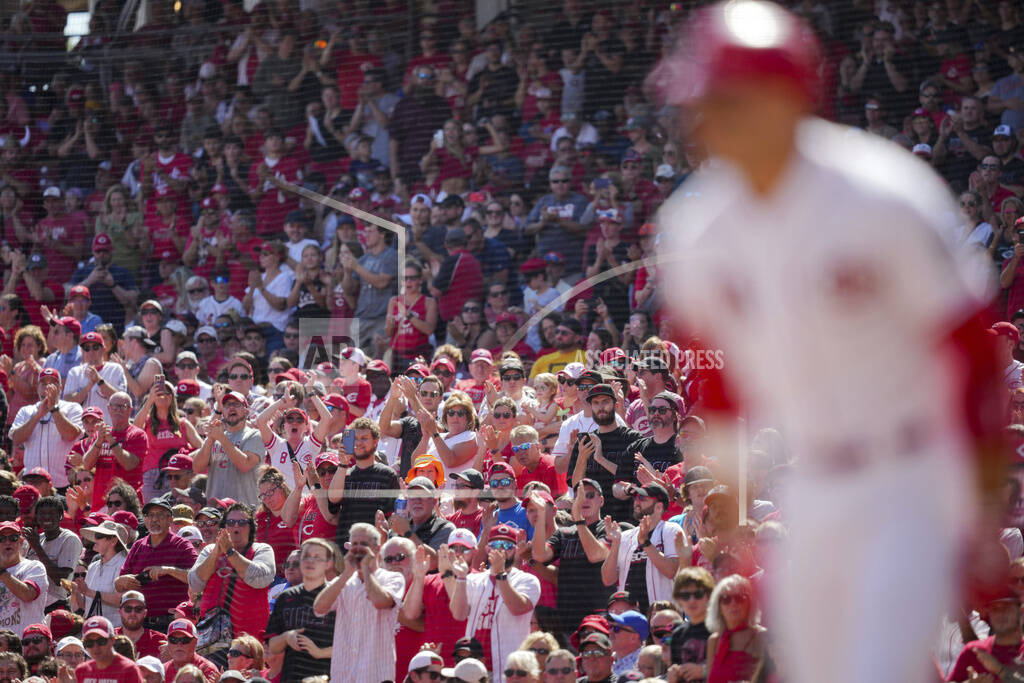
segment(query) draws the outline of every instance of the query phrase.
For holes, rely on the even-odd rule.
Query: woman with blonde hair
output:
[[[529,634],[524,640],[519,649],[523,651],[531,652],[535,657],[541,670],[545,668],[547,660],[550,654],[558,649],[559,646],[557,640],[552,634],[541,631],[537,631]]]
[[[765,630],[759,625],[759,612],[755,604],[752,586],[746,578],[733,574],[722,579],[711,594],[707,616],[707,625],[712,634],[708,640],[707,657],[708,666],[707,683],[722,683],[739,680],[754,680],[763,666],[765,654]]]
[[[475,441],[478,419],[471,398],[463,391],[453,391],[450,397],[444,402],[440,427],[434,415],[425,410],[418,410],[416,416],[420,422],[422,430],[422,437],[412,456],[414,457],[425,454],[437,456],[444,466],[447,479],[445,488],[455,488],[451,476],[470,468],[477,449]]]
[[[518,650],[510,653],[506,659],[504,674],[504,680],[509,683],[514,682],[540,683],[540,678],[542,669],[533,653],[525,650]]]
[[[254,519],[256,527],[256,540],[270,545],[274,551],[277,576],[284,577],[284,562],[291,552],[298,548],[299,534],[298,526],[285,524],[281,515],[291,490],[283,473],[273,466],[265,465],[261,470],[258,484],[260,505],[255,510]]]
[[[242,633],[232,640],[227,655],[227,661],[228,669],[239,671],[248,678],[259,676],[264,666],[264,647],[258,639],[248,633]]]
[[[209,681],[199,668],[191,664],[187,664],[178,671],[174,679],[173,683],[217,683]]]

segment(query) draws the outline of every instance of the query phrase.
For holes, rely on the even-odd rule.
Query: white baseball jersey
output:
[[[939,350],[953,328],[980,307],[982,265],[953,251],[957,215],[949,192],[926,165],[892,143],[818,120],[809,120],[799,127],[796,153],[780,182],[767,197],[757,196],[735,168],[714,162],[686,182],[664,206],[658,217],[668,261],[659,268],[677,311],[707,344],[723,351],[724,370],[751,420],[779,426],[800,462],[782,507],[792,524],[788,551],[789,569],[776,579],[774,612],[787,672],[795,683],[818,681],[825,670],[833,683],[868,680],[914,683],[935,678],[923,662],[955,583],[954,554],[972,515],[965,437],[952,388],[952,365]],[[895,623],[878,624],[879,613],[902,615]]]
[[[289,487],[294,489],[296,484],[293,480],[293,473],[291,463],[291,454],[286,439],[274,433],[269,441],[264,444],[267,451],[267,462],[274,467],[281,471]],[[310,436],[304,436],[295,450],[294,455],[304,471],[313,464],[315,458],[319,453],[321,449]]]

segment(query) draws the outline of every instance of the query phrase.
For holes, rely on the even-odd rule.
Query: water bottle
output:
[[[407,517],[407,498],[403,495],[397,498],[395,502],[395,514],[402,517]]]

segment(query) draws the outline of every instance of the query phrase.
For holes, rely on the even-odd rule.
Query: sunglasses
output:
[[[221,284],[225,284],[229,282],[229,278],[222,276],[218,276],[213,279],[214,284],[215,283]]]
[[[488,543],[488,547],[491,549],[495,549],[504,551],[514,549],[516,546],[514,542],[507,540],[498,539],[500,540],[495,540]]]
[[[337,471],[338,467],[328,467],[324,468],[320,468],[316,470],[321,478],[322,477],[334,475]]]
[[[670,414],[671,408],[667,406],[652,406],[654,405],[648,407],[648,412],[653,415],[656,414]]]
[[[399,563],[405,560],[409,556],[404,553],[399,553],[394,555],[388,555],[383,557],[383,562],[386,564],[392,564]]]
[[[250,522],[246,519],[226,519],[223,524],[227,527],[238,527],[247,526]]]
[[[418,393],[421,397],[430,398],[436,398],[441,395],[439,391],[419,391]]]
[[[110,638],[96,638],[92,639],[86,639],[82,641],[83,645],[86,649],[90,649],[99,646],[106,646],[110,642]]]
[[[493,488],[510,486],[513,482],[513,479],[509,477],[502,477],[504,478],[491,480],[488,482],[490,487]]]
[[[571,181],[569,179],[565,178],[558,178],[556,179],[552,179],[549,181],[553,184],[563,184],[568,183]]]
[[[303,423],[306,421],[300,416],[293,415],[285,418],[285,423]]]
[[[591,500],[597,497],[597,493],[593,491],[587,491],[583,493],[584,498],[588,500]]]
[[[232,327],[234,325],[230,322],[223,322],[219,323],[215,323],[214,325],[215,329],[223,329]]]
[[[524,377],[523,373],[508,373],[501,376],[501,381],[521,381]]]
[[[580,656],[584,658],[596,658],[608,656],[609,653],[602,650],[591,650],[582,652]]]
[[[695,591],[685,591],[677,593],[675,596],[679,601],[687,601],[693,599],[702,599],[707,596],[707,591],[703,590],[697,590]]]
[[[549,650],[545,648],[530,648],[530,651],[538,655],[542,656],[546,656],[549,654]]]
[[[546,673],[550,675],[568,675],[575,672],[574,668],[568,667],[555,667],[546,669]]]
[[[233,657],[251,657],[253,654],[246,652],[233,648],[228,651],[228,656]]]
[[[85,344],[81,346],[82,350],[87,352],[89,351],[93,351],[102,349],[102,344],[91,343],[89,344]]]
[[[176,367],[182,369],[195,369],[199,366],[195,363],[184,362],[176,364]]]
[[[446,369],[438,368],[434,370],[434,374],[440,377],[452,377],[452,372]]]
[[[203,288],[192,288],[187,290],[188,293],[193,295],[200,294],[205,294],[207,289]]]
[[[214,528],[219,524],[218,520],[204,520],[202,521],[196,522],[197,525],[206,528]]]
[[[124,501],[112,499],[108,499],[106,502],[107,507],[120,507],[124,505]]]
[[[75,578],[84,578],[88,575],[87,574],[86,572],[77,572],[74,574]]]
[[[736,594],[728,594],[721,596],[720,601],[721,605],[729,605],[734,602],[738,604],[746,603],[750,600],[747,595],[740,593]]]
[[[478,313],[482,310],[480,309],[482,308],[473,306],[474,307],[465,307],[462,309],[464,313]]]
[[[185,408],[184,411],[187,415],[194,415],[197,411],[198,413],[197,409],[193,408]]]
[[[36,635],[23,638],[22,642],[26,644],[38,644],[46,642],[48,639],[44,636],[40,635]]]
[[[977,202],[976,202],[972,200],[970,201],[961,201],[960,204],[961,207],[976,207],[978,206]]]
[[[506,296],[508,293],[508,291],[503,289],[504,290],[500,290],[489,292],[489,296],[493,297]]]
[[[493,416],[497,419],[508,419],[513,417],[512,412],[495,412]]]
[[[186,645],[193,642],[193,638],[186,636],[171,636],[167,638],[169,644],[180,645]]]
[[[486,213],[488,215],[500,215],[504,212],[500,210],[487,210]]]
[[[145,612],[147,608],[141,605],[137,606],[133,606],[123,605],[120,609],[127,613],[136,613],[140,614]]]
[[[651,632],[654,637],[661,640],[670,636],[673,630],[674,629],[658,629]]]
[[[445,413],[447,417],[460,417],[464,418],[468,416],[468,412],[464,409],[448,409]]]
[[[513,669],[505,669],[504,674],[506,678],[517,677],[527,677],[529,674],[529,672],[525,670]]]
[[[577,380],[566,376],[558,376],[558,383],[564,385],[571,386],[569,387],[577,385]]]
[[[229,374],[228,376],[230,380],[248,380],[252,378],[252,374],[239,374]]]
[[[213,343],[217,340],[216,339],[211,337],[201,337],[196,341],[201,344],[206,343]]]
[[[511,446],[511,452],[515,453],[528,451],[534,445],[534,442],[528,442],[522,444]]]

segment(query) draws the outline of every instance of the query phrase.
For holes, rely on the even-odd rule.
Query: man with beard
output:
[[[313,464],[314,459],[320,450],[313,442],[309,434],[309,421],[307,413],[296,405],[296,399],[289,393],[270,405],[259,414],[256,423],[266,449],[269,463],[282,472],[290,489],[304,485],[303,481],[293,482],[293,468],[289,465],[289,461],[297,461],[304,471]],[[272,428],[272,424],[283,414],[283,432],[281,436]]]
[[[52,656],[53,639],[49,627],[43,623],[33,623],[25,628],[22,637],[23,655],[31,673],[36,673],[42,660]]]
[[[326,540],[312,537],[304,542],[300,550],[293,553],[299,557],[301,580],[299,584],[285,589],[277,597],[265,631],[270,655],[284,652],[281,683],[290,683],[301,681],[310,676],[327,675],[330,671],[330,650],[333,640],[335,617],[334,611],[322,616],[315,615],[313,609],[315,600],[326,584],[326,572],[333,565],[336,551]]]
[[[575,488],[575,495],[571,512],[573,526],[559,528],[546,540],[542,534],[535,534],[532,543],[532,561],[543,564],[558,561],[557,613],[561,618],[561,631],[567,635],[572,634],[586,615],[603,609],[612,590],[601,581],[601,566],[608,552],[605,542],[605,525],[601,517],[601,509],[604,501],[600,486],[595,480],[583,479]],[[537,528],[545,528],[548,509],[536,491],[529,496],[538,512]]]
[[[132,641],[139,657],[149,656],[160,657],[162,648],[166,645],[166,636],[162,633],[144,626],[145,619],[148,614],[145,597],[140,591],[126,591],[122,596],[119,611],[121,626],[115,629],[115,635],[124,635]]]
[[[417,546],[424,546],[434,565],[436,566],[436,551],[449,540],[447,539],[456,526],[437,513],[437,490],[435,484],[428,478],[418,475],[407,485],[408,509],[408,517],[393,514],[390,520],[392,533],[410,538]]]
[[[633,484],[641,485],[638,474],[642,466],[651,474],[660,479],[667,469],[683,461],[683,455],[677,444],[678,423],[683,407],[683,401],[678,395],[667,391],[662,391],[654,396],[647,407],[649,429],[651,434],[640,439],[631,445],[628,450],[634,457],[630,480]]]
[[[140,465],[149,448],[149,438],[144,430],[131,424],[132,400],[127,392],[118,392],[112,395],[108,403],[109,425],[103,422],[99,425],[97,438],[83,456],[82,466],[86,470],[95,470],[92,500],[92,510],[100,510],[104,505],[108,490],[115,479],[121,479],[138,490],[142,485],[142,473]]]
[[[487,545],[488,571],[471,573],[467,561],[462,558],[452,558],[450,565],[456,579],[454,591],[451,595],[450,606],[453,617],[458,620],[467,619],[465,637],[477,637],[484,646],[485,663],[491,663],[493,672],[502,670],[507,655],[516,650],[529,633],[534,608],[540,599],[540,583],[538,577],[515,568],[517,529],[500,523],[489,531]]]
[[[573,446],[569,457],[568,478],[570,485],[575,486],[585,478],[594,479],[601,486],[604,499],[602,513],[618,521],[628,520],[631,512],[629,502],[617,500],[613,497],[615,481],[628,481],[632,468],[632,457],[627,447],[641,437],[638,432],[617,424],[615,407],[617,399],[614,391],[610,385],[601,383],[591,388],[587,396],[597,428],[595,432],[580,435]]]
[[[602,568],[602,579],[606,586],[617,585],[616,591],[626,591],[637,599],[639,612],[646,614],[650,603],[659,600],[671,600],[672,580],[678,567],[678,554],[676,550],[676,537],[683,532],[679,525],[661,520],[669,504],[669,494],[661,484],[652,483],[642,488],[630,485],[629,492],[633,499],[633,516],[639,525],[626,531],[620,531],[618,523],[606,518],[607,536],[611,544]]]
[[[644,437],[652,435],[647,408],[653,396],[667,390],[667,382],[670,375],[668,363],[664,358],[657,356],[650,356],[637,362],[635,366],[639,380],[638,384],[642,382],[640,396],[635,399],[628,405],[625,415],[627,424],[641,433]]]
[[[400,487],[398,476],[393,469],[375,460],[381,431],[377,424],[368,418],[358,418],[350,425],[354,434],[352,454],[342,448],[340,452],[340,465],[330,484],[328,495],[331,512],[338,515],[336,538],[338,546],[344,548],[349,536],[352,525],[359,522],[373,524],[379,510],[389,516],[394,510],[395,498]]]
[[[116,652],[114,648],[115,630],[110,621],[102,616],[92,616],[85,621],[82,628],[82,644],[90,658],[75,668],[75,679],[82,683],[90,683],[97,681],[123,683],[142,683],[144,679],[139,669],[133,660]]]
[[[512,466],[505,462],[494,462],[489,471],[487,480],[488,486],[496,505],[493,509],[493,515],[484,520],[481,535],[485,534],[490,530],[491,526],[504,524],[519,529],[526,530],[528,539],[533,537],[533,528],[528,519],[525,508],[517,496],[517,490],[516,477]]]
[[[394,680],[396,655],[394,634],[397,628],[398,609],[405,591],[405,581],[401,574],[378,567],[378,553],[380,546],[380,532],[370,524],[358,523],[351,526],[349,546],[342,574],[328,583],[317,596],[313,605],[314,614],[322,617],[334,611],[336,615],[330,680],[337,683],[352,682]]]
[[[378,420],[381,432],[385,436],[399,440],[401,445],[398,456],[398,474],[404,478],[412,467],[412,454],[422,437],[422,428],[415,415],[421,410],[425,410],[432,415],[436,415],[443,391],[441,382],[436,376],[428,375],[417,385],[411,378],[404,376],[397,377],[394,381]],[[408,408],[406,415],[399,418],[403,407],[402,398],[405,398]]]
[[[207,437],[194,457],[194,471],[198,473],[209,472],[206,493],[209,498],[230,498],[254,506],[258,504],[258,467],[266,455],[266,450],[258,430],[247,426],[248,402],[242,394],[232,391],[223,396],[221,403],[223,407],[223,418],[214,417],[211,421]]]
[[[125,306],[134,306],[138,293],[133,276],[127,269],[112,264],[113,252],[113,241],[107,233],[98,233],[92,241],[93,264],[87,263],[76,270],[71,279],[72,284],[88,287],[91,295],[91,310],[103,320],[111,323],[119,334],[124,330]]]
[[[573,318],[566,317],[555,327],[555,351],[544,355],[537,359],[531,370],[530,377],[531,379],[544,372],[555,374],[559,372],[571,363],[587,363],[586,356],[582,348],[582,328],[580,322]]]
[[[364,416],[378,423],[389,398],[392,385],[390,374],[390,367],[383,360],[376,359],[368,361],[364,374],[366,381],[370,384],[372,395],[370,403],[365,412]],[[382,432],[378,448],[385,456],[388,464],[393,465],[399,460],[402,441],[387,435],[381,427]]]
[[[390,145],[390,167],[394,178],[413,179],[420,177],[419,162],[428,151],[434,132],[442,128],[450,113],[450,108],[446,100],[434,93],[435,73],[432,67],[424,65],[415,69],[414,77],[408,80],[412,93],[397,103],[393,112],[389,128],[391,134]]]

